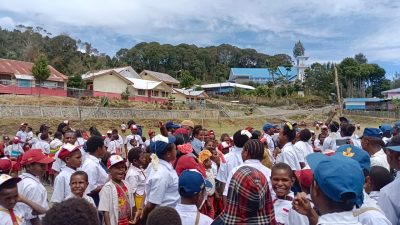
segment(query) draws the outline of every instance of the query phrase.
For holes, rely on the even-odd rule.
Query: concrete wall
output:
[[[0,118],[50,118],[73,119],[79,119],[80,117],[84,120],[85,119],[160,119],[173,119],[216,119],[220,116],[223,117],[227,115],[217,110],[172,110],[147,110],[143,109],[113,108],[82,107],[72,106],[20,106],[0,105]],[[244,116],[244,112],[237,112],[233,113],[230,113],[230,117],[237,116]]]
[[[94,78],[93,83],[93,91],[104,92],[112,93],[116,93],[120,94],[126,90],[127,85],[126,81],[125,81],[118,77],[114,75],[111,75],[108,74],[100,76]]]
[[[29,87],[20,87],[12,85],[9,85],[5,86],[1,85],[0,88],[0,93],[3,94],[7,94],[28,95],[39,95],[39,91],[41,96],[57,96],[66,97],[67,95],[67,91],[62,88],[49,88]]]

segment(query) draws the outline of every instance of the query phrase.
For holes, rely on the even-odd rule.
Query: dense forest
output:
[[[260,53],[253,49],[241,49],[232,45],[224,44],[219,46],[201,47],[194,45],[182,44],[175,46],[167,44],[162,45],[156,42],[144,43],[140,43],[134,46],[130,49],[123,48],[116,52],[115,56],[110,56],[100,52],[88,42],[84,42],[80,40],[76,40],[65,34],[54,36],[41,27],[36,28],[19,25],[12,31],[5,30],[0,28],[0,57],[3,58],[23,60],[32,62],[41,52],[48,56],[49,64],[61,72],[69,76],[79,75],[88,72],[108,68],[127,66],[131,66],[139,73],[145,69],[167,73],[173,76],[177,76],[181,70],[187,71],[199,82],[216,82],[227,79],[230,67],[267,67],[273,70],[278,66],[283,65],[288,67],[292,67],[292,62],[291,57],[285,54],[280,54],[272,56]]]

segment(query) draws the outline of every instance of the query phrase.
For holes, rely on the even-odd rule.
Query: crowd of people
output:
[[[3,140],[0,144],[0,224],[5,225],[79,225],[84,224],[127,225],[131,224],[166,225],[280,224],[289,225],[345,224],[382,225],[400,225],[400,178],[400,121],[393,125],[383,124],[378,128],[364,128],[360,137],[355,134],[360,125],[354,125],[346,117],[340,117],[340,122],[333,121],[334,112],[324,123],[316,121],[313,125],[285,122],[279,125],[267,123],[259,130],[252,127],[245,127],[232,134],[222,133],[218,139],[215,133],[189,120],[182,121],[178,124],[171,121],[164,123],[160,121],[156,130],[148,129],[145,135],[144,128],[132,120],[108,131],[103,135],[94,126],[85,131],[76,129],[67,121],[62,121],[54,132],[45,124],[41,125],[35,135],[27,123],[22,123],[14,137],[3,136]],[[54,188],[50,197],[45,186]]]

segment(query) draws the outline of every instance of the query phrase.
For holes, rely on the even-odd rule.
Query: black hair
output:
[[[391,140],[388,144],[387,146],[399,146],[400,144],[400,134],[393,136]]]
[[[127,123],[128,130],[129,128],[130,130],[131,125],[136,124],[135,121],[131,120],[130,119]]]
[[[101,138],[102,135],[97,129],[95,126],[93,126],[89,128],[89,132],[91,136],[100,136]]]
[[[241,134],[241,130],[239,130],[234,134],[233,139],[234,145],[237,147],[242,148],[246,142],[250,139],[247,135],[243,135]]]
[[[393,178],[390,173],[386,168],[379,166],[372,166],[369,174],[371,182],[372,190],[373,191],[380,191],[381,189],[382,188],[393,181]]]
[[[76,135],[77,139],[79,137],[83,137],[82,132],[81,130],[77,130],[75,131]]]
[[[280,169],[285,170],[287,171],[291,179],[292,177],[293,179],[294,175],[292,169],[288,164],[281,162],[276,164],[272,167],[271,171],[271,175],[272,174],[274,170]]]
[[[385,144],[381,138],[373,137],[364,137],[362,138],[368,140],[369,145],[374,146],[379,146],[381,148],[385,146]]]
[[[182,225],[182,222],[180,217],[178,213],[174,208],[163,206],[156,208],[149,213],[146,223],[146,225]]]
[[[262,142],[261,142],[257,139],[250,139],[245,143],[243,147],[243,151],[247,151],[250,157],[250,159],[256,159],[261,161],[263,160],[264,152],[264,146]]]
[[[75,172],[71,175],[70,180],[72,180],[72,177],[77,176],[83,176],[86,182],[88,182],[88,174],[84,171],[77,171]]]
[[[114,128],[113,130],[112,128],[112,133],[114,134],[118,134],[118,130]]]
[[[56,138],[61,140],[63,136],[63,134],[61,132],[57,131],[56,133],[55,131],[54,138]]]
[[[312,134],[310,130],[308,129],[303,129],[302,131],[301,129],[299,136],[300,134],[300,140],[304,142],[306,142],[310,140],[312,136]]]
[[[175,135],[176,140],[175,141],[174,143],[177,145],[180,145],[190,142],[190,139],[188,135],[186,134],[177,134],[179,135]]]
[[[133,149],[129,150],[128,155],[128,160],[131,164],[133,161],[134,160],[139,160],[140,154],[142,153],[142,149],[139,147],[134,147],[136,148],[131,148]]]
[[[119,140],[119,135],[117,134],[112,134],[112,138],[115,140]]]
[[[262,135],[260,131],[258,130],[254,130],[252,133],[252,138],[250,139],[259,139],[261,136]]]
[[[39,129],[39,133],[42,133],[47,130],[48,132],[48,126],[46,124],[42,124]],[[28,129],[32,130],[31,126],[30,128],[29,126]]]
[[[60,123],[57,128],[57,132],[58,131],[64,134],[63,128],[69,126],[65,123]]]
[[[42,225],[72,225],[70,224],[79,225],[98,225],[99,221],[96,208],[91,204],[82,198],[72,198],[62,201],[64,202],[54,204],[47,212],[42,221]]]
[[[169,143],[171,144],[167,144],[167,146],[166,146],[164,151],[163,151],[161,155],[156,153],[156,154],[159,158],[164,159],[165,154],[173,149],[174,148],[172,147],[176,145],[173,143]]]
[[[41,140],[47,140],[49,138],[49,134],[46,132],[45,132],[41,134],[40,137]]]
[[[99,136],[93,136],[89,138],[85,144],[85,151],[89,153],[94,153],[99,147],[103,147],[104,146],[104,142],[102,138]]]
[[[10,189],[17,188],[17,183],[19,182],[16,182],[13,178],[12,180],[8,180],[4,182],[4,183],[0,185],[0,192],[5,189]]]
[[[352,124],[348,124],[346,123],[341,126],[341,131],[345,137],[347,137],[352,136],[356,129],[356,127]]]
[[[285,124],[282,129],[283,134],[286,136],[287,136],[288,140],[288,142],[292,142],[295,139],[296,135],[296,130],[293,126],[291,130],[289,126]]]
[[[192,132],[193,137],[196,137],[203,129],[201,125],[195,125],[195,126]]]
[[[337,132],[339,129],[339,123],[335,121],[332,121],[329,125],[329,127],[328,125],[330,131],[333,132]]]

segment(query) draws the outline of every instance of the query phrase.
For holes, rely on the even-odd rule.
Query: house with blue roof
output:
[[[271,81],[275,80],[275,81],[279,78],[283,78],[290,82],[294,82],[297,77],[297,68],[293,67],[290,69],[284,68],[286,67],[279,66],[276,72],[272,74],[269,69],[265,68],[230,68],[230,75],[228,81],[229,82],[239,83],[240,84],[252,82],[261,84],[265,84]]]
[[[349,110],[384,110],[385,107],[384,102],[385,102],[384,99],[376,98],[344,98],[344,109]]]

